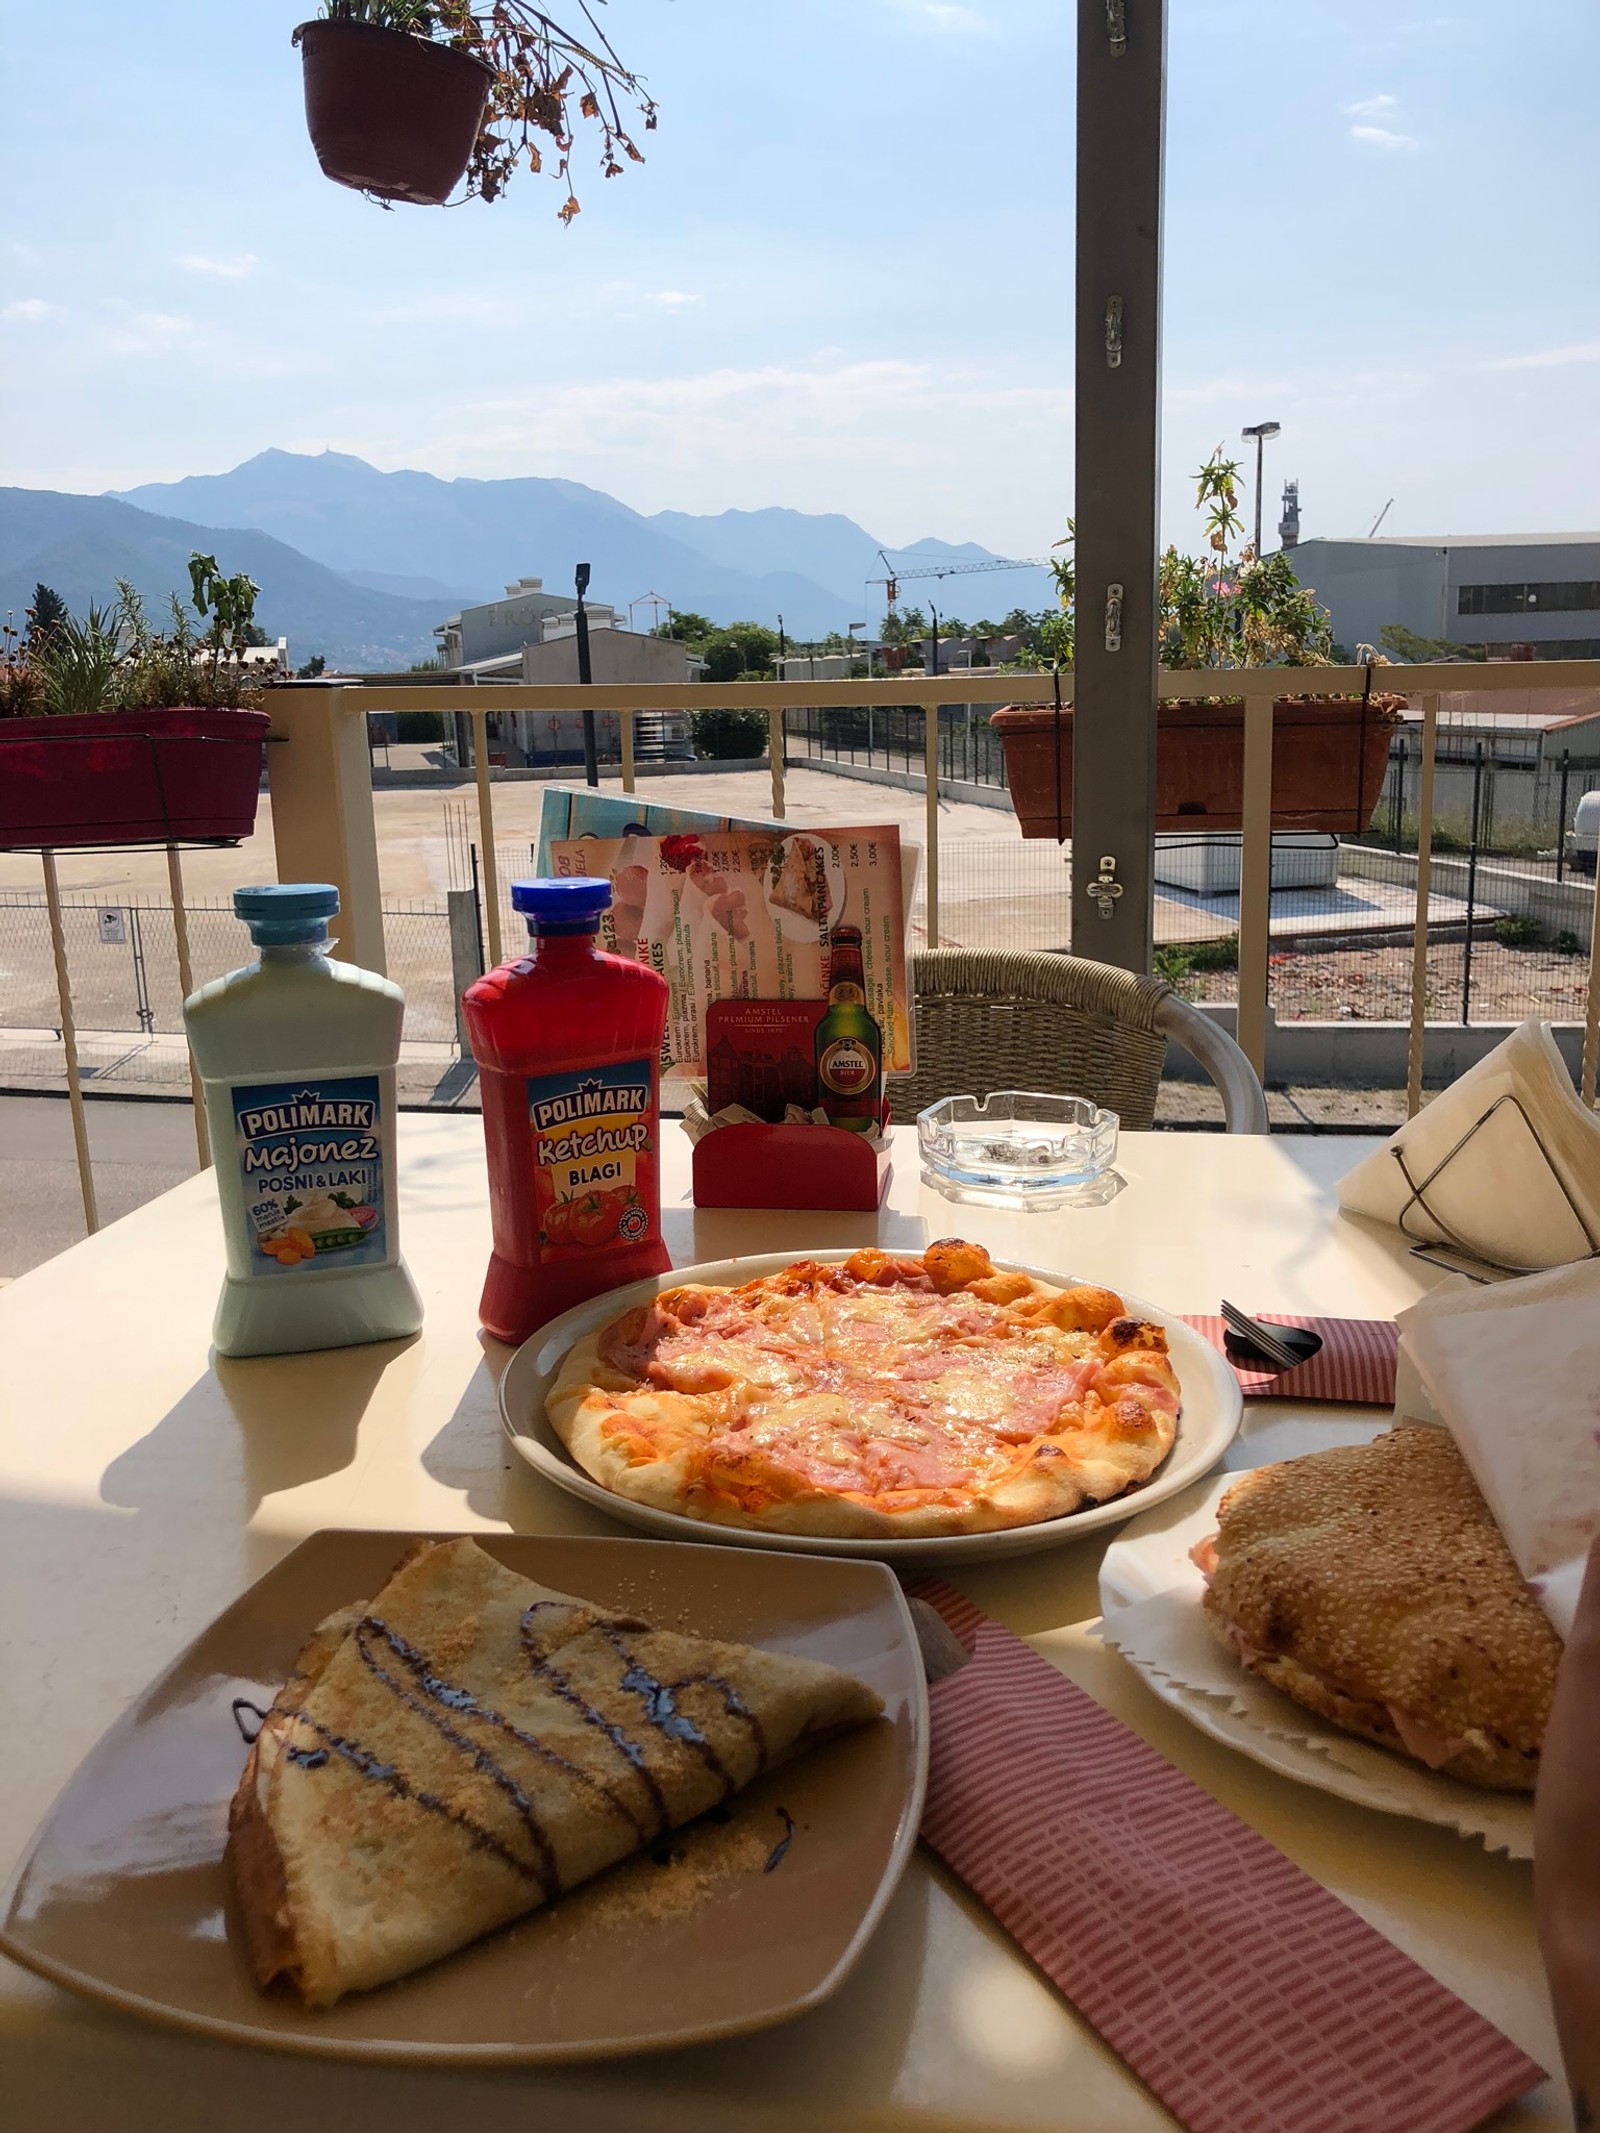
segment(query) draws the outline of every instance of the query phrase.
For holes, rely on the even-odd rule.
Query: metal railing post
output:
[[[41,855],[55,972],[73,1135],[86,1228],[91,1235],[100,1228],[89,1147],[79,1065],[55,852],[46,848]]]
[[[925,860],[925,904],[927,945],[932,948],[940,946],[939,879],[939,708],[930,704],[924,709],[925,791],[927,846]]]
[[[487,708],[474,706],[469,713],[472,725],[480,835],[481,861],[484,871],[483,907],[490,967],[497,968],[501,962],[501,924],[498,897],[498,872],[494,830],[493,807],[488,757]]]
[[[1426,1025],[1428,944],[1437,734],[1440,697],[1436,691],[1423,696],[1423,729],[1418,804],[1415,923],[1408,1055],[1407,1116],[1415,1116],[1421,1107]]]
[[[166,846],[170,893],[173,915],[175,952],[182,995],[186,1001],[194,989],[180,856],[176,845],[170,843]],[[209,1167],[211,1159],[202,1080],[191,1049],[189,1056],[189,1070],[197,1153],[201,1168]]]
[[[1470,1011],[1473,937],[1484,762],[1484,747],[1481,740],[1475,744],[1472,808],[1468,862],[1461,1021],[1463,1026],[1470,1026]]]
[[[276,744],[266,748],[273,837],[279,882],[331,881],[339,890],[341,908],[330,928],[342,956],[383,974],[386,961],[364,691],[357,687],[287,686],[271,690],[266,700]]]
[[[784,707],[780,704],[768,708],[768,740],[773,818],[785,820],[785,738]]]
[[[1273,695],[1251,692],[1244,699],[1244,746],[1239,927],[1237,1039],[1260,1080],[1265,1081],[1266,1034],[1272,856],[1272,811]]]
[[[1585,1031],[1580,1086],[1583,1101],[1592,1107],[1596,1100],[1597,1067],[1600,1063],[1600,887],[1597,887],[1595,904],[1591,907],[1590,961],[1585,1013]]]
[[[1570,749],[1565,747],[1562,751],[1559,792],[1556,851],[1556,880],[1558,884],[1564,880],[1566,845],[1566,822],[1569,793],[1570,759]]]
[[[635,721],[637,714],[633,709],[623,709],[619,716],[619,723],[622,789],[625,793],[633,794],[635,790]]]

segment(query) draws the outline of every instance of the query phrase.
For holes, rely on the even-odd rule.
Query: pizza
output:
[[[999,1271],[979,1245],[944,1239],[917,1257],[863,1249],[839,1264],[804,1260],[735,1287],[673,1286],[580,1339],[567,1356],[545,1401],[550,1422],[580,1467],[620,1497],[715,1524],[839,1538],[929,1538],[1027,1526],[1115,1498],[1149,1478],[1173,1447],[1180,1395],[1162,1326],[1127,1313],[1121,1297],[1098,1285],[1053,1286],[1019,1271]]]

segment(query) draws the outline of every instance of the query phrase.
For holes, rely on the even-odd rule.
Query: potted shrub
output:
[[[194,610],[209,626],[201,637],[175,598],[169,631],[154,631],[133,588],[120,583],[114,608],[91,606],[82,622],[63,615],[21,637],[8,625],[0,652],[0,849],[117,846],[248,837],[254,825],[268,720],[244,659],[258,587],[245,575],[223,578],[213,557],[196,554],[190,564]]]
[[[1298,580],[1287,554],[1259,558],[1247,543],[1234,561],[1228,553],[1239,530],[1236,465],[1217,451],[1198,475],[1198,505],[1206,514],[1209,557],[1193,559],[1169,546],[1161,560],[1159,585],[1162,664],[1169,668],[1216,670],[1266,666],[1309,668],[1333,663],[1330,618]],[[1387,695],[1319,698],[1287,688],[1274,704],[1273,828],[1355,834],[1369,827],[1384,781],[1391,739],[1404,699]],[[1160,704],[1158,715],[1156,829],[1161,832],[1239,831],[1243,826],[1243,703],[1219,695]],[[1044,707],[1006,706],[991,721],[1004,746],[1010,792],[1024,837],[1056,836],[1071,830],[1071,709]],[[1062,609],[1045,624],[1046,648],[1060,666],[1071,663],[1075,585],[1068,530],[1068,555],[1052,564]]]
[[[655,107],[584,9],[589,41],[574,37],[527,0],[497,0],[485,7],[468,0],[325,0],[321,18],[301,24],[292,35],[302,54],[308,131],[324,175],[381,201],[442,206],[465,177],[465,196],[496,200],[520,163],[538,173],[552,157],[552,174],[566,190],[559,217],[566,223],[579,211],[569,172],[576,121],[590,121],[601,129],[602,171],[609,178],[643,157],[623,122],[623,107],[634,106],[648,131],[656,124]]]

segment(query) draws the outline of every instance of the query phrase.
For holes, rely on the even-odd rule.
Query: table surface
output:
[[[213,1177],[201,1174],[0,1292],[0,1587],[8,1724],[0,1813],[0,1869],[9,1867],[80,1758],[139,1689],[251,1582],[312,1530],[335,1526],[615,1533],[610,1520],[541,1481],[502,1440],[494,1388],[508,1351],[480,1339],[474,1308],[489,1241],[479,1120],[417,1113],[400,1120],[404,1247],[427,1309],[415,1341],[244,1363],[210,1358],[208,1332],[223,1262]],[[298,2132],[435,2133],[445,2118],[483,2133],[522,2133],[534,2122],[571,2132],[708,2133],[826,2127],[1007,2133],[1150,2133],[1173,2122],[947,1875],[920,1851],[862,1963],[828,2006],[751,2039],[607,2066],[539,2072],[405,2072],[293,2060],[157,2031],[77,2000],[0,1959],[0,2045],[15,2124],[84,2133]],[[1125,1187],[1108,1205],[1024,1215],[952,1205],[919,1183],[914,1140],[901,1130],[889,1199],[879,1215],[698,1211],[687,1205],[687,1144],[667,1133],[663,1222],[675,1262],[880,1241],[909,1250],[952,1232],[983,1241],[995,1255],[1072,1270],[1182,1311],[1215,1311],[1222,1290],[1247,1309],[1387,1317],[1441,1277],[1410,1259],[1396,1235],[1337,1214],[1333,1187],[1372,1141],[1169,1133],[1125,1136],[1117,1165]],[[1369,1811],[1283,1779],[1202,1735],[1159,1701],[1097,1634],[1102,1533],[1039,1555],[963,1570],[962,1588],[1548,2067],[1559,2061],[1533,1933],[1530,1870],[1435,1827]],[[1233,1466],[1370,1434],[1374,1411],[1250,1402]],[[1550,2082],[1494,2121],[1502,2133],[1550,2133],[1571,2123],[1561,2086]]]

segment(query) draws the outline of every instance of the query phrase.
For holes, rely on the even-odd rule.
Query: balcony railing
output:
[[[398,710],[450,713],[471,722],[484,946],[491,964],[504,955],[502,890],[488,719],[512,712],[608,711],[619,716],[621,789],[636,790],[635,721],[641,714],[758,708],[767,716],[771,815],[786,815],[786,769],[816,759],[828,712],[851,713],[880,761],[892,737],[896,769],[918,766],[925,789],[924,937],[941,939],[941,792],[951,785],[990,783],[993,759],[969,741],[952,743],[942,705],[1053,704],[1055,676],[978,670],[953,675],[778,683],[542,685],[463,689],[454,686],[314,685],[274,690],[269,702],[277,745],[267,750],[278,877],[337,881],[343,906],[335,931],[343,954],[372,968],[387,968],[390,960],[380,888],[367,713]],[[1291,678],[1285,669],[1161,672],[1160,697],[1178,700],[1225,693],[1244,707],[1243,819],[1238,920],[1237,1038],[1259,1075],[1265,1072],[1270,1016],[1273,704]],[[1445,664],[1376,670],[1381,688],[1420,703],[1420,755],[1412,741],[1406,800],[1417,826],[1406,1083],[1409,1113],[1421,1105],[1429,984],[1429,912],[1442,700],[1456,692],[1600,689],[1600,660],[1507,665]],[[1580,1090],[1592,1105],[1600,1056],[1600,930],[1593,923],[1590,898]],[[1327,696],[1359,694],[1375,677],[1365,666],[1293,671],[1291,685]],[[64,1027],[72,1027],[64,945],[56,958]],[[174,905],[181,908],[183,888],[173,855]],[[75,1060],[68,1058],[75,1112],[79,1110]],[[841,818],[860,811],[841,791]],[[1072,675],[1060,677],[1061,694],[1071,700]],[[920,762],[910,740],[920,728]],[[993,745],[981,720],[969,722]]]

